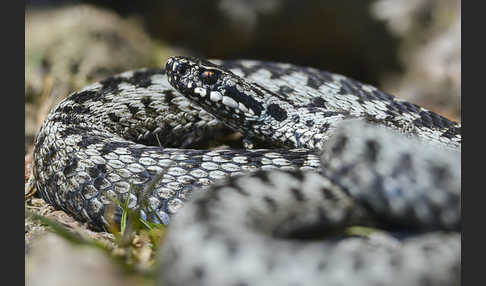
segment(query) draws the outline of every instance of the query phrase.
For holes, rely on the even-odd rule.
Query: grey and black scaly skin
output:
[[[414,138],[403,138],[393,130],[384,131],[360,121],[351,121],[341,126],[333,136],[333,140],[326,145],[323,151],[321,159],[321,168],[324,176],[330,178],[350,195],[374,213],[377,218],[384,222],[405,226],[409,228],[428,229],[440,229],[452,231],[460,231],[461,225],[461,151],[438,148],[432,144],[425,144]]]
[[[170,217],[169,231],[161,253],[160,284],[169,285],[458,285],[460,276],[460,162],[461,130],[458,124],[413,104],[398,100],[372,87],[336,74],[287,64],[252,61],[218,61],[221,66],[195,58],[175,57],[168,60],[165,71],[139,70],[118,75],[74,93],[54,109],[43,124],[36,141],[34,153],[37,186],[44,200],[101,230],[112,222],[107,208],[113,203],[111,198],[130,199],[130,207],[135,208],[142,198],[130,185],[144,189],[155,177],[162,176],[155,187],[143,197],[167,225]],[[241,132],[248,139],[256,138],[276,148],[269,150],[213,150],[177,149],[197,143],[202,138],[227,131],[222,124]],[[358,224],[383,229],[384,233],[366,238],[333,236],[345,227]]]
[[[259,171],[246,176],[232,177],[214,184],[206,192],[197,194],[173,220],[162,248],[160,260],[160,285],[416,285],[460,285],[461,247],[460,152],[428,146],[413,138],[405,138],[396,132],[357,121],[342,125],[326,144],[322,157],[323,176],[315,172],[289,171]],[[368,237],[354,237],[344,235],[338,231],[354,225],[369,226],[387,231],[372,234]]]

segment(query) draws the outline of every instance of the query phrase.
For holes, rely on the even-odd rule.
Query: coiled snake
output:
[[[34,173],[41,196],[49,203],[98,229],[105,229],[116,217],[107,211],[114,198],[129,202],[129,208],[135,208],[143,198],[170,229],[160,253],[160,284],[168,285],[456,285],[460,283],[460,234],[461,222],[460,125],[414,104],[399,100],[373,87],[336,74],[288,64],[253,61],[219,61],[220,66],[204,60],[174,56],[168,60],[165,70],[136,70],[111,77],[72,94],[49,114],[36,139],[34,151]],[[177,149],[227,131],[225,125],[244,134],[247,146],[259,141],[275,147],[271,149],[217,150]],[[370,226],[385,230],[366,237],[345,236],[340,230],[353,225]],[[155,186],[144,193],[135,192],[133,186],[144,188],[158,176]]]

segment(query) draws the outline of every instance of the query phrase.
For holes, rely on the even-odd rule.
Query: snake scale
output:
[[[53,109],[43,124],[36,139],[34,151],[34,172],[37,188],[44,200],[96,229],[104,230],[118,218],[109,211],[115,197],[135,209],[143,199],[169,228],[160,253],[159,285],[460,285],[461,217],[460,125],[414,104],[399,100],[371,86],[337,74],[289,64],[246,60],[213,61],[184,57],[171,57],[163,69],[142,69],[119,74],[75,92]],[[257,141],[267,143],[271,149],[186,149],[202,140],[227,134],[231,130],[242,132],[247,148]],[[381,229],[367,236],[346,235],[342,230],[357,225]],[[157,219],[146,213],[147,219]]]

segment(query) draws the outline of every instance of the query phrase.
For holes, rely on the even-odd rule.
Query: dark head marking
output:
[[[267,107],[267,111],[269,115],[276,119],[276,120],[281,122],[282,121],[286,119],[287,119],[287,112],[279,106],[276,104],[271,104]]]

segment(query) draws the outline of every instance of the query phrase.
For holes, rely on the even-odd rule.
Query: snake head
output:
[[[194,58],[178,56],[169,58],[166,64],[166,70],[169,83],[183,95],[202,107],[207,111],[219,118],[230,124],[239,125],[244,122],[258,119],[264,108],[264,96],[258,88],[244,80],[230,71],[206,60]]]
[[[296,148],[318,149],[326,137],[322,134],[327,134],[329,129],[334,128],[335,123],[347,115],[347,111],[328,110],[324,107],[318,107],[300,103],[299,98],[278,94],[246,78],[242,78],[231,71],[206,60],[195,58],[178,56],[169,58],[166,64],[166,72],[169,83],[184,96],[210,113],[230,127],[252,137],[259,137],[268,141],[273,141],[274,145],[278,145]]]

